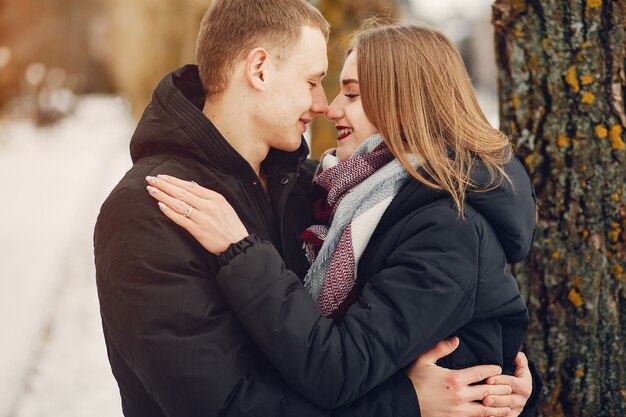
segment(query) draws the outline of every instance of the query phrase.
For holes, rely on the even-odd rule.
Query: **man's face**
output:
[[[258,117],[259,127],[262,131],[268,145],[274,148],[286,151],[293,151],[299,148],[301,141],[301,136],[306,130],[306,125],[311,121],[313,114],[324,114],[328,107],[326,96],[321,81],[326,73],[328,67],[326,42],[322,33],[317,29],[304,26],[301,38],[288,57],[274,66],[266,81],[267,85]]]

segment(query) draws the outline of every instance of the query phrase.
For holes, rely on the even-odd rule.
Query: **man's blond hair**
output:
[[[222,93],[228,85],[230,72],[237,61],[244,58],[254,47],[262,47],[272,52],[277,61],[284,60],[301,38],[302,28],[306,26],[319,29],[328,41],[330,25],[319,11],[305,0],[215,0],[203,17],[197,42],[196,55],[200,76],[205,93],[209,97]]]

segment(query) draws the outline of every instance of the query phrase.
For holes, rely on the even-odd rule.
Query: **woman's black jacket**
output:
[[[528,313],[515,279],[508,271],[507,265],[525,258],[529,252],[535,231],[535,200],[530,180],[518,160],[514,158],[505,168],[513,183],[505,182],[494,190],[469,195],[462,219],[446,193],[431,189],[414,180],[408,180],[382,217],[359,263],[357,278],[359,296],[340,322],[324,318],[298,278],[285,268],[273,246],[252,235],[230,248],[219,257],[222,265],[216,279],[227,300],[255,341],[292,386],[317,403],[332,407],[348,402],[368,391],[381,381],[399,372],[417,357],[443,339],[455,335],[461,339],[460,348],[439,362],[445,367],[458,369],[480,364],[498,364],[510,375],[515,369],[514,359],[520,348],[528,327]],[[489,180],[484,170],[476,169],[475,181],[484,184]]]

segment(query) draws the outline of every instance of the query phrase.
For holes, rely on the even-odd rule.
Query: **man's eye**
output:
[[[317,84],[313,82],[309,82],[310,87],[313,88],[317,87]]]
[[[359,94],[345,94],[346,97],[351,100],[356,98],[359,97]]]

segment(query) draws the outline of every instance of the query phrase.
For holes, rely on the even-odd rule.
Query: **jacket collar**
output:
[[[165,77],[159,84],[154,92],[153,99],[157,106],[167,113],[178,127],[185,132],[189,140],[204,154],[203,162],[217,170],[257,177],[249,164],[228,142],[202,111],[204,100],[204,94],[199,76],[198,67],[194,65],[187,65],[182,67]],[[263,163],[263,167],[268,173],[273,171],[288,172],[297,172],[299,166],[306,158],[309,151],[306,143],[303,139],[300,148],[293,152],[285,152],[272,149]]]

